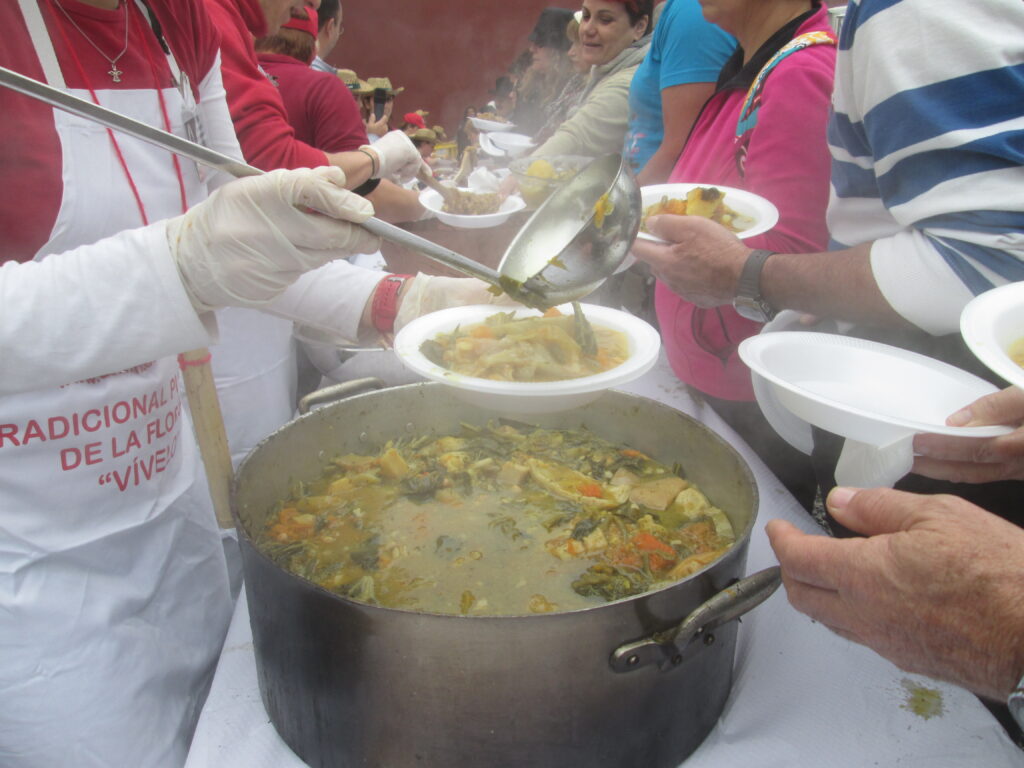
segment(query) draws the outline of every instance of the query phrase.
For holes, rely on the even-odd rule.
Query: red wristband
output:
[[[412,278],[414,275],[398,274],[391,274],[384,278],[376,287],[371,306],[371,321],[376,330],[382,333],[391,333],[394,329],[394,322],[397,314],[399,293],[406,280]]]
[[[189,367],[196,367],[204,365],[212,360],[212,354],[208,352],[204,357],[197,359],[187,359],[184,354],[179,354],[177,357],[180,369],[183,371]]]

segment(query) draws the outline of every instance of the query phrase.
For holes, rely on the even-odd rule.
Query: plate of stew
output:
[[[742,239],[766,232],[775,227],[779,217],[778,209],[767,199],[744,190],[718,185],[687,183],[658,184],[641,187],[641,202],[643,210],[638,238],[661,243],[667,242],[645,230],[645,222],[649,217],[662,214],[683,215],[696,215],[711,219],[724,226]]]

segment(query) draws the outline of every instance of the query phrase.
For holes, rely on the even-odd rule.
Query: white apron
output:
[[[235,468],[255,445],[295,417],[298,363],[292,322],[253,309],[228,308],[217,311],[219,343],[211,349],[212,367],[233,463]]]
[[[180,766],[230,618],[231,604],[222,545],[209,506],[195,503],[201,494],[185,494],[195,476],[196,452],[175,359],[164,359],[94,380],[0,399],[0,665],[0,765],[85,768],[89,766]],[[63,153],[64,193],[58,219],[40,257],[140,224],[139,213],[103,128],[56,110],[54,114]],[[152,221],[181,213],[178,187],[167,153],[119,135],[118,140]],[[163,125],[154,93],[98,91],[102,104],[150,123]],[[64,85],[33,1],[20,0],[50,84]],[[206,194],[195,168],[182,162],[189,201],[196,202]],[[164,91],[175,132],[183,134],[180,96],[172,88]]]

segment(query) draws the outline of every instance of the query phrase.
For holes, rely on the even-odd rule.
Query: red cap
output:
[[[307,4],[304,8],[308,18],[300,18],[293,15],[288,22],[283,25],[283,28],[292,29],[305,32],[315,39],[318,33],[318,18],[317,11],[312,7]]]
[[[423,116],[416,112],[411,112],[404,115],[404,120],[405,122],[416,126],[421,129],[425,129],[426,127]]]

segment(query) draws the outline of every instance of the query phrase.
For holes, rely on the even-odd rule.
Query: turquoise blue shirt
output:
[[[735,39],[720,28],[704,19],[698,0],[668,0],[653,32],[650,50],[635,74],[630,89],[629,100],[630,118],[624,146],[624,154],[634,171],[639,172],[661,144],[663,133],[661,91],[666,88],[687,83],[716,82],[721,69],[737,45]]]

